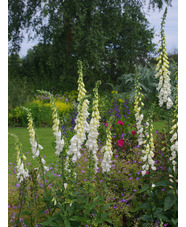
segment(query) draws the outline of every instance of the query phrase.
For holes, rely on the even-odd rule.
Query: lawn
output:
[[[52,128],[44,127],[42,128],[36,128],[36,132],[37,138],[39,142],[43,147],[42,153],[46,156],[46,162],[49,163],[57,161],[57,158],[55,154],[55,146],[54,148],[55,142],[55,138],[53,135]],[[32,159],[31,149],[29,139],[29,134],[27,128],[21,127],[17,127],[15,128],[9,128],[9,133],[13,133],[18,136],[19,139],[22,144],[22,150],[24,154],[26,154],[28,161],[31,161],[34,165],[36,161]],[[15,163],[16,161],[16,157],[15,146],[14,144],[15,142],[13,137],[9,136],[8,139],[8,162]],[[153,133],[155,137],[156,135],[156,131],[161,132],[165,127],[166,122],[164,121],[158,121],[153,123],[154,127]]]
[[[36,134],[39,144],[41,144],[43,147],[42,153],[46,156],[46,161],[47,163],[51,162],[55,162],[57,159],[57,158],[54,152],[55,152],[54,141],[55,143],[55,138],[53,135],[52,128],[36,128]],[[28,161],[30,161],[34,164],[35,164],[35,160],[32,159],[31,147],[30,145],[29,138],[29,134],[27,128],[19,127],[15,128],[9,128],[9,133],[12,133],[18,136],[20,143],[21,141],[22,146],[22,150],[28,159]],[[13,137],[9,135],[8,138],[8,162],[15,163],[16,161],[15,142],[14,138]]]

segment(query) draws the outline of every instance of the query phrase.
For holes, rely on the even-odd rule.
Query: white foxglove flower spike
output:
[[[98,149],[97,139],[99,134],[98,129],[99,125],[100,125],[99,121],[101,117],[100,116],[98,106],[98,86],[100,85],[101,81],[98,81],[94,90],[94,97],[93,101],[92,116],[90,122],[90,128],[88,136],[88,140],[87,140],[86,144],[85,144],[88,149],[89,152],[92,152],[95,163],[95,174],[97,173],[98,165],[97,151]]]
[[[111,124],[109,123],[106,130],[106,136],[107,134],[106,140],[106,144],[102,149],[101,151],[104,152],[103,160],[101,164],[103,173],[105,172],[107,173],[109,172],[111,167],[111,162],[113,161],[111,161],[113,153],[112,150],[112,141],[110,128]]]
[[[166,49],[166,43],[164,27],[166,15],[167,13],[167,8],[166,8],[162,18],[161,29],[160,36],[161,34],[161,45],[159,50],[157,51],[160,51],[160,56],[156,59],[158,62],[156,67],[156,71],[158,72],[155,76],[157,79],[159,76],[159,83],[157,89],[159,93],[158,98],[159,96],[159,104],[161,108],[165,102],[166,104],[167,109],[169,109],[172,107],[173,103],[170,97],[171,93],[170,76],[169,78],[170,73],[169,69],[168,71],[169,65]]]

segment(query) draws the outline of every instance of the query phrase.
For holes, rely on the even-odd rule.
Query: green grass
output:
[[[41,151],[41,155],[44,156],[45,154],[47,164],[57,161],[57,157],[55,154],[55,148],[54,146],[55,138],[52,131],[52,128],[36,128],[36,133],[37,141],[43,146],[43,150]],[[36,164],[36,160],[33,160],[32,156],[31,147],[29,139],[29,134],[27,128],[20,127],[22,128],[9,128],[9,133],[13,133],[18,136],[20,143],[21,141],[22,147],[22,152],[24,153],[28,160],[28,162],[30,162],[34,164]],[[9,134],[8,139],[8,162],[15,163],[16,161],[15,141],[15,139],[11,136]],[[27,150],[30,153],[26,154]]]
[[[165,128],[166,126],[167,128],[167,121],[162,121],[164,120],[160,121],[153,122],[153,128],[154,126],[153,133],[155,133],[155,131],[162,132]]]
[[[52,128],[47,128],[43,127],[45,128],[36,128],[36,132],[37,140],[43,147],[44,148],[41,152],[42,156],[46,155],[46,159],[48,165],[52,162],[56,162],[57,161],[57,157],[55,154],[55,149],[54,144],[55,138],[52,131]],[[28,159],[28,163],[30,160],[34,165],[36,161],[32,159],[31,147],[30,145],[29,138],[29,134],[27,128],[21,127],[19,128],[9,128],[9,132],[12,133],[16,134],[18,136],[19,140],[22,144],[22,150]],[[8,158],[8,162],[14,163],[16,162],[15,141],[13,137],[9,135],[8,140],[8,154],[9,152]],[[156,135],[155,131],[161,132],[166,126],[166,121],[158,121],[153,123],[154,127],[153,131],[154,135]],[[28,150],[29,154],[25,154]]]

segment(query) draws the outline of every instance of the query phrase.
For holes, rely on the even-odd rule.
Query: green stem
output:
[[[46,197],[48,194],[46,187],[47,188],[45,181],[45,177],[44,168],[43,164],[41,160],[41,156],[39,154],[39,159],[40,163],[42,176],[44,188],[45,194]],[[50,210],[48,206],[48,203],[47,206],[49,213],[50,215]]]
[[[99,218],[98,218],[100,221],[102,214],[102,209],[101,211],[102,206],[104,206],[105,197],[106,187],[106,173],[103,173],[103,180],[104,188],[102,196],[101,205],[100,204]],[[100,224],[98,224],[98,227],[102,225]]]
[[[21,188],[20,191],[21,195],[20,206],[18,214],[17,223],[16,223],[18,226],[20,214],[22,209],[22,204],[24,196],[24,187],[23,190]],[[24,186],[24,185],[23,184],[23,186]]]
[[[87,206],[89,202],[90,192],[90,187],[91,173],[91,152],[89,152],[88,159],[89,157],[89,161],[88,174],[88,189],[87,202]]]
[[[61,175],[62,179],[62,197],[64,194],[64,152],[62,152],[61,157],[62,171]]]
[[[152,206],[152,202],[151,189],[151,182],[152,184],[151,179],[151,171],[149,168],[149,193],[150,207],[152,218],[153,221],[154,219],[154,218]]]

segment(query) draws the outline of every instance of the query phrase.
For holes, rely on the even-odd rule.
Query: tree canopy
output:
[[[23,66],[24,74],[33,80],[39,77],[41,82],[46,79],[50,80],[49,84],[61,82],[64,84],[64,88],[74,87],[77,80],[77,63],[78,59],[83,61],[84,69],[86,73],[85,79],[90,86],[97,80],[100,79],[104,82],[110,82],[116,80],[121,74],[129,72],[133,70],[135,64],[144,62],[148,54],[154,50],[154,46],[152,42],[153,36],[153,29],[149,29],[149,23],[143,11],[143,7],[145,0],[84,0],[80,1],[74,0],[35,0],[29,1],[11,0],[9,3],[9,32],[10,52],[18,54],[23,37],[22,31],[26,28],[31,38],[39,37],[39,44],[29,51],[23,62]],[[149,0],[149,7],[162,9],[163,4],[171,4],[171,0]]]

